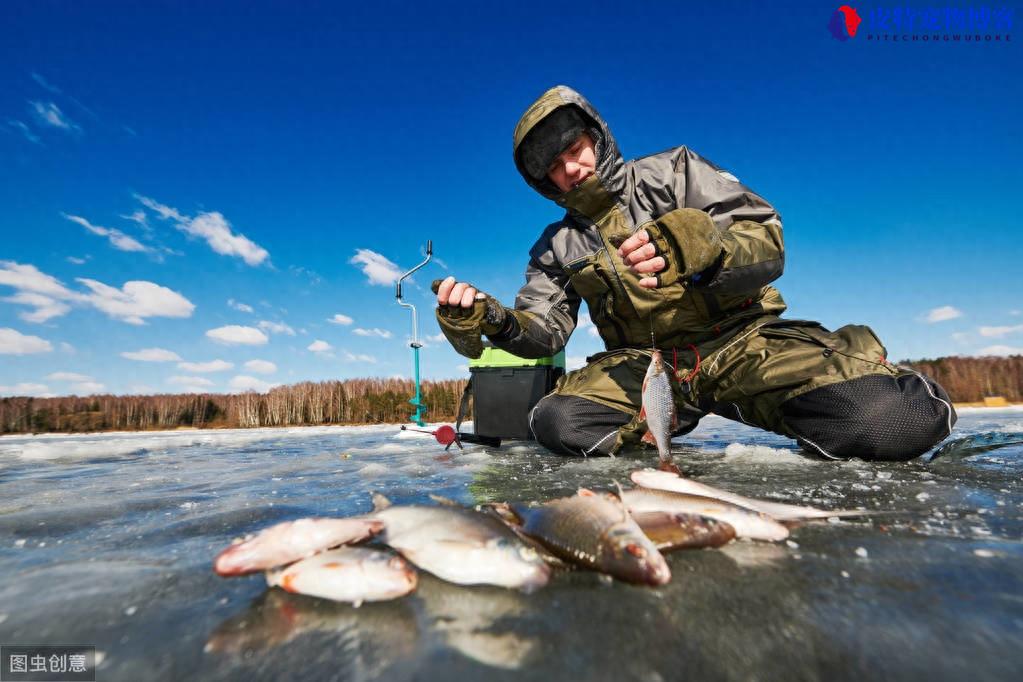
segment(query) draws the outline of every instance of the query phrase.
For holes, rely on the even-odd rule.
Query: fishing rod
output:
[[[417,311],[413,304],[403,300],[402,287],[402,282],[414,273],[429,263],[432,258],[432,240],[428,240],[426,248],[426,258],[412,269],[404,273],[398,280],[396,284],[396,298],[400,306],[411,310],[412,322],[412,338],[409,346],[413,349],[415,396],[408,401],[416,408],[415,414],[411,415],[411,420],[419,426],[425,428],[424,414],[427,408],[422,402],[420,375],[420,362],[419,353],[423,343],[419,342]]]

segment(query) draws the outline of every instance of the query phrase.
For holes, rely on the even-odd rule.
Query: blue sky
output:
[[[439,341],[427,287],[432,278],[455,273],[511,305],[533,240],[560,211],[526,187],[511,162],[511,132],[521,111],[544,89],[562,82],[583,92],[607,118],[627,158],[685,144],[732,172],[778,207],[785,224],[788,268],[778,283],[793,318],[872,325],[896,359],[962,354],[1023,352],[1023,286],[1020,271],[1021,104],[1020,43],[884,43],[857,38],[839,43],[826,28],[835,3],[593,3],[420,3],[302,3],[218,2],[76,3],[35,1],[0,3],[0,390],[0,395],[245,389],[304,380],[410,374],[409,315],[393,303],[392,272],[415,265],[428,238],[440,260],[422,272],[408,296],[421,307],[424,376],[462,376],[465,361]],[[585,327],[574,335],[567,351],[575,361],[602,348]],[[1018,3],[898,3],[897,7],[1010,7],[1018,19]],[[856,5],[866,21],[869,9],[897,4]]]

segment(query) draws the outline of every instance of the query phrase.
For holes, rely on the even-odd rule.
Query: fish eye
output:
[[[625,546],[625,551],[631,555],[638,558],[645,558],[647,553],[645,549],[634,543],[630,543]]]

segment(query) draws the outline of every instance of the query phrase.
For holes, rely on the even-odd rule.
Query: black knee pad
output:
[[[896,376],[870,375],[818,388],[783,403],[780,408],[786,425],[806,449],[833,458],[858,458],[872,460],[904,461],[921,455],[949,434],[957,418],[947,394],[937,383],[915,372],[907,372]]]
[[[632,415],[578,396],[550,394],[539,401],[532,411],[530,417],[530,428],[536,440],[545,447],[559,454],[582,456],[609,454],[616,442],[618,429],[632,421]]]

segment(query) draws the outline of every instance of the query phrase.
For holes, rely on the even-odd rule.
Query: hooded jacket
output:
[[[521,176],[538,192],[567,210],[560,220],[548,226],[530,250],[525,283],[519,292],[504,329],[488,338],[497,346],[524,358],[549,356],[563,349],[575,327],[581,300],[586,300],[593,321],[608,350],[651,346],[651,334],[658,347],[683,347],[731,334],[752,317],[781,313],[786,307],[778,291],[767,285],[783,273],[784,257],[781,218],[771,205],[732,176],[684,146],[625,162],[605,121],[585,98],[569,87],[557,86],[544,93],[522,116],[514,132],[514,159]],[[639,279],[616,254],[622,239],[641,228],[673,221],[670,215],[680,209],[696,209],[709,215],[720,237],[721,251],[713,266],[689,279],[651,290],[637,286]],[[536,180],[527,172],[520,156],[523,141],[539,122],[562,107],[575,107],[582,115],[595,142],[596,172],[569,192],[562,193],[546,178]],[[678,242],[686,245],[690,227],[676,227]]]

